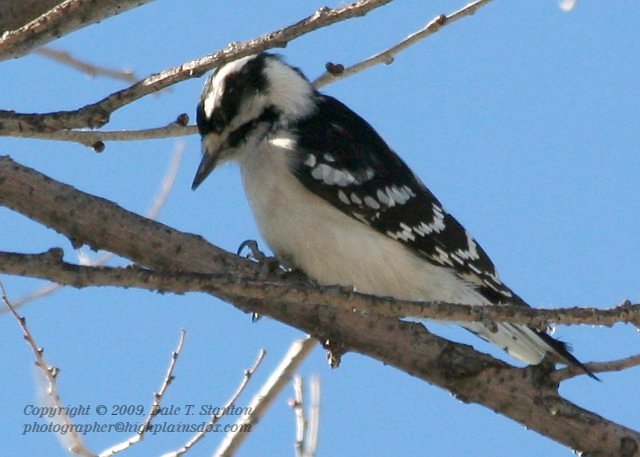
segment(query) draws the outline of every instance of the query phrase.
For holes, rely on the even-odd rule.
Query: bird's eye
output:
[[[227,124],[227,120],[223,110],[217,107],[212,114],[210,122],[211,126],[216,133],[220,133],[225,128]]]

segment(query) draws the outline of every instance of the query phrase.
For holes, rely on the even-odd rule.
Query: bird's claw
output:
[[[255,240],[245,240],[240,245],[237,251],[237,255],[241,255],[242,251],[246,248],[248,248],[250,252],[246,257],[249,259],[254,261],[260,265],[261,269],[259,275],[259,279],[263,280],[274,274],[280,274],[286,270],[277,257],[270,257],[265,254],[259,249],[258,244]]]
[[[245,248],[248,248],[250,252],[247,256],[247,258],[254,260],[259,263],[261,263],[268,257],[259,249],[257,241],[253,240],[244,240],[239,246],[236,253],[239,257]]]

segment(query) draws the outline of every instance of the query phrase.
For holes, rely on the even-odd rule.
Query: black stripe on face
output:
[[[245,142],[247,138],[253,131],[258,126],[263,123],[267,123],[274,124],[279,116],[273,107],[269,107],[264,110],[260,116],[252,121],[246,123],[234,130],[229,136],[226,142],[227,147],[234,148]]]
[[[210,132],[221,133],[239,113],[244,100],[267,90],[267,80],[263,73],[268,55],[262,54],[250,60],[237,71],[226,76],[222,82],[224,90],[210,117],[205,114],[203,102],[198,105],[197,112],[197,123],[200,134],[204,135]],[[216,89],[213,85],[207,84],[206,93]]]

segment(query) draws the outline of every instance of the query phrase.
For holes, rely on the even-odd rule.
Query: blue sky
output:
[[[457,218],[473,233],[496,263],[504,281],[535,307],[612,306],[625,300],[640,301],[638,177],[640,173],[640,87],[638,80],[640,41],[635,2],[581,2],[572,13],[563,13],[554,0],[531,2],[495,2],[401,54],[392,65],[378,67],[325,88],[370,121]],[[258,322],[206,294],[164,295],[142,291],[100,288],[83,290],[67,289],[21,309],[49,361],[60,368],[59,390],[68,405],[148,405],[160,383],[181,328],[189,333],[165,404],[224,404],[261,348],[268,350],[266,359],[238,404],[245,405],[301,332],[265,318]],[[303,375],[319,374],[322,381],[322,412],[318,456],[366,455],[485,456],[569,456],[567,449],[479,406],[462,404],[446,392],[357,354],[347,354],[338,370],[329,369],[323,352],[317,349],[300,369]],[[300,20],[325,3],[285,1],[267,3],[160,0],[77,32],[51,44],[82,58],[116,68],[131,68],[142,77],[210,53],[233,41],[244,40]],[[176,139],[109,144],[101,155],[76,144],[1,138],[0,153],[85,191],[105,197],[134,212],[145,213],[158,189],[176,145]],[[181,230],[196,233],[233,252],[244,239],[259,239],[234,166],[221,167],[194,193],[189,188],[201,154],[196,136],[184,139],[185,155],[175,186],[158,220]],[[279,52],[313,79],[321,73],[327,61],[351,64],[391,45],[439,14],[459,9],[464,2],[396,2],[367,16],[304,36]],[[38,56],[0,63],[0,107],[25,112],[73,109],[98,100],[124,86],[121,82],[89,77]],[[35,420],[22,411],[36,400],[33,359],[13,318],[0,315],[1,452],[17,455],[66,455],[50,433],[22,434],[22,426]],[[569,399],[610,419],[638,429],[639,370],[602,375],[602,384],[581,377],[563,384],[562,391]],[[115,112],[107,129],[163,126],[185,111],[193,118],[203,80],[197,78]],[[560,327],[556,335],[574,345],[576,356],[584,361],[614,359],[640,352],[638,333],[620,324],[614,328]],[[258,426],[238,455],[292,455],[295,419],[286,401],[294,395],[288,388]],[[0,207],[0,250],[37,253],[58,245],[74,260],[71,244],[56,233]],[[189,434],[167,433],[148,437],[127,455],[157,455],[180,446]],[[493,348],[452,326],[431,326],[440,333],[501,357]],[[15,299],[41,283],[2,275],[2,282]],[[88,435],[85,442],[96,452],[126,437],[113,432]],[[210,455],[223,436],[213,433],[195,448],[191,456]],[[87,420],[108,421],[92,414]]]

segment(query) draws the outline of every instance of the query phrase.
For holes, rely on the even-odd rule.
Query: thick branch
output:
[[[144,4],[152,0],[65,0],[59,2],[48,11],[36,10],[29,4],[20,7],[21,1],[13,1],[13,9],[16,19],[20,17],[27,19],[32,17],[34,13],[39,15],[15,30],[7,31],[0,36],[0,61],[23,56],[38,47],[78,29],[90,25]],[[25,14],[20,14],[21,9]]]
[[[587,452],[591,455],[626,456],[636,455],[640,447],[640,434],[583,409],[560,397],[555,385],[540,382],[539,368],[518,369],[478,352],[465,345],[455,344],[431,334],[421,325],[399,321],[392,318],[304,302],[292,306],[282,303],[247,299],[230,295],[229,301],[244,310],[254,310],[300,329],[320,339],[340,343],[345,349],[368,355],[447,390],[463,401],[484,405],[574,449]],[[106,200],[88,195],[44,176],[3,156],[0,160],[0,203],[57,230],[67,236],[102,249],[107,249],[154,269],[172,271],[186,270],[219,275],[226,270],[239,276],[259,278],[261,266],[227,253],[196,236],[182,233],[129,212]]]
[[[599,325],[611,326],[617,323],[640,323],[640,304],[625,303],[609,309],[583,308],[536,309],[532,308],[492,307],[441,302],[414,302],[386,297],[380,297],[354,292],[344,287],[334,286],[319,287],[307,281],[300,282],[278,277],[268,278],[244,277],[224,272],[213,274],[181,272],[155,271],[134,266],[123,268],[74,265],[63,261],[62,249],[53,249],[43,254],[21,254],[0,252],[0,272],[49,280],[60,284],[78,287],[103,286],[133,287],[178,293],[198,291],[212,294],[223,299],[238,297],[249,300],[275,301],[289,305],[303,302],[339,308],[356,313],[372,313],[395,318],[420,317],[430,319],[458,322],[506,322],[529,325],[538,328],[547,328],[547,323]]]
[[[0,36],[4,33],[18,28],[35,19],[48,11],[64,0],[5,0],[0,2]]]
[[[187,79],[199,77],[207,71],[228,61],[275,47],[284,47],[288,42],[314,30],[357,16],[361,16],[378,7],[390,2],[392,0],[362,0],[336,9],[322,8],[312,15],[294,24],[274,32],[268,33],[259,38],[239,43],[233,43],[218,52],[150,76],[127,88],[114,93],[99,101],[76,110],[41,114],[22,114],[9,111],[0,111],[0,135],[5,135],[12,131],[32,132],[49,132],[63,129],[90,128],[100,127],[107,123],[111,114],[116,110],[140,98]]]

